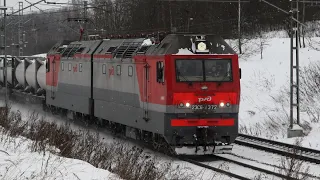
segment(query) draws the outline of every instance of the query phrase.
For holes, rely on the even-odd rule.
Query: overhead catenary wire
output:
[[[60,10],[52,12],[41,12],[40,14],[38,13],[40,12],[34,13],[39,15],[46,14],[57,14],[61,13],[66,12],[81,11],[83,9],[81,8],[77,9],[67,10]],[[167,28],[153,28],[151,29],[144,29],[128,30],[123,30],[110,32],[108,33],[127,32],[127,31],[134,32],[156,30],[167,30]],[[215,22],[210,23],[212,22],[205,22],[207,23],[203,23],[190,25],[191,27],[205,25],[209,25],[213,23],[217,23]],[[178,28],[179,28],[184,26],[178,26]],[[230,20],[225,20],[225,22],[226,22]],[[264,14],[268,14],[270,13],[266,13]],[[105,7],[105,4],[104,5]],[[232,20],[233,22],[233,19]]]
[[[109,33],[107,34],[118,33],[122,33],[139,32],[154,31],[152,32],[161,31],[165,31],[169,30],[169,28],[159,27],[161,28],[156,27],[154,28],[150,28],[146,29],[140,28],[142,29],[135,29],[131,30],[129,29],[125,30],[121,30],[105,31],[103,31]],[[231,18],[233,19],[224,20],[220,20],[212,22],[208,22],[196,23],[190,24],[191,29],[197,27],[195,26],[202,27],[206,27],[204,26],[213,27],[217,27],[219,23],[220,24],[224,22],[235,22],[237,18]],[[49,12],[38,12],[38,11],[33,14],[29,14],[32,15],[40,15],[47,14],[49,15],[54,14],[58,14],[66,12],[66,13],[70,12],[81,11],[84,9],[80,8],[75,10],[73,9],[71,10],[65,9],[69,7],[61,7],[61,5],[54,5],[59,7],[57,11]],[[60,23],[61,26],[63,26],[63,21],[61,20],[57,20],[51,22],[49,21],[45,23],[41,23],[42,27],[43,26],[56,23]],[[102,5],[99,7],[106,7],[110,5],[111,4],[107,3],[101,4],[102,2],[97,3]],[[123,2],[118,2],[116,3],[123,4],[132,4],[132,2],[127,2],[121,1]],[[100,29],[102,28],[93,24],[94,25],[89,28]],[[182,28],[185,26],[180,24],[177,28]],[[25,28],[33,27],[31,25],[26,25]],[[70,27],[64,26],[67,28],[73,29]],[[279,12],[275,13],[271,13],[274,14],[278,14]],[[114,4],[117,2],[110,3]],[[91,4],[93,3],[89,3],[89,5]],[[144,3],[146,2],[141,2]],[[269,13],[264,13],[267,14]]]
[[[70,29],[76,33],[80,34],[80,33],[71,28],[67,26],[62,24],[63,23],[58,23],[61,25]],[[36,6],[33,6],[38,9],[43,13],[47,13],[43,10],[42,10]],[[30,4],[31,4],[29,1],[25,0],[26,1]]]
[[[125,30],[109,31],[108,34],[117,33],[126,33],[130,31],[131,32],[140,32],[163,31],[167,31],[170,29],[168,28],[151,28],[149,29],[139,29],[129,30]],[[233,19],[221,20],[212,22],[198,23],[190,25],[190,27],[194,27],[198,26],[199,27],[204,26],[213,25],[212,27],[218,26],[219,24],[227,22],[233,22],[237,21],[237,18],[231,18]],[[77,9],[75,10],[69,10],[53,12],[43,12],[40,14],[39,13],[35,14],[30,14],[32,15],[42,15],[42,13],[49,14],[62,13],[67,12],[78,11],[83,9]],[[50,21],[46,23],[42,23],[41,25],[46,25],[58,23],[63,26],[63,21],[59,20],[55,20],[57,21]],[[273,15],[280,14],[277,12],[273,12],[275,13],[264,13],[261,15]],[[26,25],[25,28],[29,28],[33,26],[30,25]],[[181,28],[184,26],[177,26],[177,28]],[[68,27],[66,28],[73,29],[69,27]]]

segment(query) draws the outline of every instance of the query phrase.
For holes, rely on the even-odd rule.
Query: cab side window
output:
[[[46,72],[50,72],[50,61],[48,57],[46,60]]]
[[[160,83],[164,83],[164,62],[162,61],[158,61],[156,65],[156,69],[157,67],[156,71],[157,75],[156,74],[157,80],[157,82]]]

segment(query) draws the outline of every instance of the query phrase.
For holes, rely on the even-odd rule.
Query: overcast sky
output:
[[[40,1],[38,0],[26,0],[28,1],[22,0],[6,0],[7,7],[9,8],[9,12],[11,12],[11,8],[13,7],[15,11],[19,9],[18,1],[19,2],[23,2],[23,7],[26,7],[30,5],[28,2],[33,3]],[[35,5],[39,8],[44,9],[42,10],[48,9],[52,9],[52,8],[56,9],[57,8],[66,7],[66,5],[49,5],[43,2],[42,2],[37,5]],[[52,2],[67,3],[69,1],[71,2],[71,0],[46,0],[48,2]],[[28,8],[23,11],[27,12],[34,11],[40,11],[36,8],[34,7],[30,8],[32,9]],[[0,0],[1,7],[4,3],[4,0]]]

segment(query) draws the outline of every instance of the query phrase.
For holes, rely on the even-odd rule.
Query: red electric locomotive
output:
[[[238,56],[222,38],[213,35],[191,34],[169,34],[160,43],[154,43],[152,39],[139,38],[133,39],[109,39],[71,42],[62,42],[55,45],[48,54],[46,80],[47,89],[46,94],[46,104],[51,107],[62,109],[68,112],[68,117],[85,117],[108,125],[117,132],[132,138],[142,140],[156,144],[163,142],[167,143],[178,154],[208,154],[229,152],[238,133],[238,118],[240,95],[240,79],[241,73],[238,62]]]

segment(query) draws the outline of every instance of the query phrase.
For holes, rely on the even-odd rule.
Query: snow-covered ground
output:
[[[22,137],[12,138],[0,132],[0,175],[1,179],[32,179],[37,180],[44,179],[48,180],[52,179],[85,180],[95,180],[97,179],[102,180],[121,179],[116,175],[111,173],[106,170],[100,169],[94,167],[90,164],[86,162],[74,159],[60,157],[49,152],[43,153],[36,152],[32,152],[30,148],[32,143],[32,141]]]
[[[289,125],[289,101],[290,59],[290,39],[286,37],[286,32],[272,32],[264,34],[263,38],[244,40],[243,50],[244,54],[240,55],[240,66],[242,70],[240,113],[239,117],[240,125],[240,133],[252,134],[257,136],[285,142],[294,143],[296,138],[287,138],[287,129]],[[320,149],[320,123],[314,119],[318,114],[307,113],[308,108],[313,108],[320,100],[319,96],[310,97],[306,97],[301,95],[300,98],[304,99],[301,103],[300,120],[302,125],[305,129],[306,136],[303,137],[302,146],[311,147],[316,149]],[[299,58],[301,70],[313,63],[320,63],[320,55],[319,46],[320,38],[314,37],[312,38],[306,38],[306,48],[301,48]],[[228,41],[232,45],[236,45],[237,42],[233,40]],[[261,58],[261,43],[263,48],[262,59]],[[314,103],[309,103],[311,98]],[[303,75],[302,70],[299,75]],[[300,86],[305,85],[300,82]],[[318,88],[316,85],[314,88]]]

